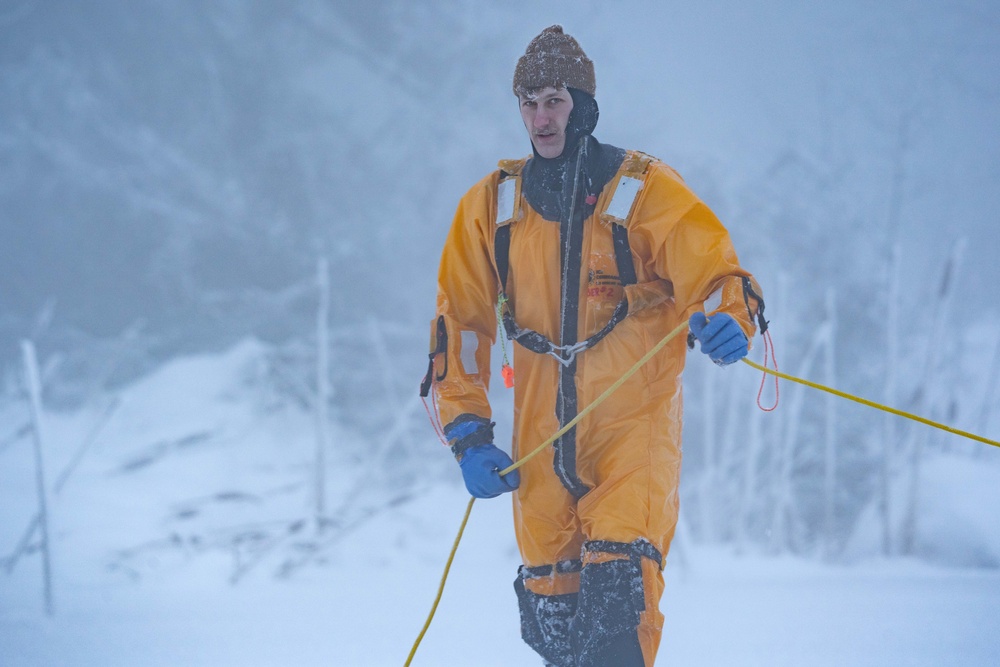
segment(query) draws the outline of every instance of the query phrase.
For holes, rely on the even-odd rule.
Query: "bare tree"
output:
[[[933,391],[933,380],[939,366],[942,353],[945,328],[948,322],[950,306],[954,293],[956,274],[964,253],[965,239],[959,239],[954,245],[943,269],[936,300],[931,310],[933,317],[926,345],[925,360],[917,390],[917,412],[933,415],[940,402],[939,392]],[[909,486],[900,538],[901,549],[904,554],[912,554],[915,548],[918,529],[917,525],[920,499],[920,480],[923,452],[929,429],[920,428],[915,430],[912,444],[909,452],[908,471]]]
[[[316,394],[315,415],[316,424],[315,497],[315,526],[318,533],[322,531],[326,515],[325,501],[326,467],[326,456],[330,441],[328,406],[332,395],[330,378],[329,327],[330,289],[328,260],[322,256],[317,263],[317,279],[318,297],[317,320]]]
[[[32,418],[35,466],[36,470],[36,485],[38,500],[38,527],[41,538],[41,549],[43,573],[43,593],[46,613],[51,617],[54,613],[52,582],[50,527],[49,509],[52,505],[45,478],[44,448],[45,444],[45,431],[41,392],[41,383],[37,357],[34,345],[30,340],[22,340],[21,346]]]
[[[831,394],[825,394],[824,467],[824,538],[825,542],[824,555],[828,560],[833,558],[834,547],[837,487],[836,397]],[[834,289],[830,286],[826,293],[827,310],[826,339],[824,360],[826,384],[831,387],[837,386],[835,345],[836,341],[837,318]]]

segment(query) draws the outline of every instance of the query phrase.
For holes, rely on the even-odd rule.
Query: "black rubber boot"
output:
[[[582,571],[579,607],[573,623],[574,647],[577,658],[576,667],[645,667],[637,632],[640,612],[644,609],[644,601],[641,570],[636,560],[625,560],[614,560],[585,566]]]
[[[600,647],[591,649],[579,660],[576,667],[645,667],[644,657],[642,651],[637,632],[619,634]]]
[[[528,568],[522,567],[514,584],[518,599],[521,618],[521,632],[523,640],[542,657],[547,667],[576,667],[576,660],[573,648],[572,629],[572,622],[577,610],[578,593],[549,596],[536,594],[526,589],[524,580],[540,575]]]

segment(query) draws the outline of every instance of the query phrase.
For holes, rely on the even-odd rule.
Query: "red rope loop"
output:
[[[432,398],[433,412],[428,404],[426,397],[421,397],[430,422],[437,436],[444,445],[448,447],[448,442],[446,438],[441,423],[436,394],[432,390],[431,393]]]
[[[769,412],[773,411],[777,408],[779,401],[779,392],[778,377],[774,375],[774,388],[775,398],[774,405],[770,407],[764,407],[761,403],[761,398],[768,374],[766,372],[762,374],[762,378],[757,397],[757,404],[758,408],[765,412]],[[768,352],[770,349],[770,355],[775,371],[779,370],[775,355],[773,342],[769,331],[763,334],[764,346],[764,367],[767,368],[768,362]]]

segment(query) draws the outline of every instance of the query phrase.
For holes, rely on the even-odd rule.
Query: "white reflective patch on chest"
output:
[[[627,219],[637,195],[643,184],[643,180],[628,176],[622,176],[618,183],[611,201],[605,211],[605,215],[618,221],[624,222]]]
[[[461,340],[460,359],[465,374],[469,375],[478,374],[478,364],[476,360],[476,355],[479,343],[477,334],[473,331],[463,330],[461,333]]]
[[[508,178],[498,183],[497,202],[497,224],[502,225],[512,221],[515,214],[515,207],[517,192],[517,178]]]

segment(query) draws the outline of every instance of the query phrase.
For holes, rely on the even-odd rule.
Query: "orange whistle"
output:
[[[502,367],[501,372],[504,382],[506,388],[512,388],[514,385],[514,370],[510,365],[504,364]]]

